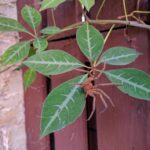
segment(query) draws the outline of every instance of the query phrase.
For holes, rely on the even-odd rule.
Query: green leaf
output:
[[[49,8],[55,8],[64,2],[66,1],[64,0],[43,0],[40,10],[41,11],[42,11]]]
[[[138,70],[130,68],[126,68],[128,69],[121,69],[106,71],[104,72],[107,77],[115,84],[119,84],[121,85],[117,86],[122,92],[126,93],[131,96],[139,99],[150,100],[150,75],[145,73],[145,72]]]
[[[70,71],[79,67],[83,67],[84,65],[75,58],[69,54],[61,50],[48,50],[50,51],[46,51],[40,52],[33,56],[29,58],[24,63],[24,64],[33,69],[45,75],[54,75],[64,73]]]
[[[80,84],[84,82],[87,78],[87,75],[81,75],[83,76],[79,76],[68,81],[55,88],[48,96],[43,106],[42,116],[41,125],[41,135],[44,136],[45,136],[53,132],[61,129],[74,122],[81,114],[82,113],[85,106],[85,94],[82,88],[80,88],[80,85],[73,85],[76,84]]]
[[[32,83],[35,81],[36,77],[36,72],[34,70],[30,69],[28,69],[24,74],[24,86],[25,90],[32,85]]]
[[[81,26],[82,27],[78,29],[77,34],[77,41],[80,48],[84,55],[91,61],[95,61],[97,57],[98,57],[102,50],[104,45],[104,40],[102,34],[96,29],[92,26],[87,23],[85,23],[85,24]]]
[[[34,29],[36,29],[36,28],[41,22],[41,14],[35,9],[27,5],[24,7],[23,8],[21,11],[22,16],[25,21]]]
[[[90,11],[91,7],[93,7],[95,3],[95,0],[79,0],[81,4],[85,6],[88,11]]]
[[[2,59],[3,64],[13,64],[17,63],[22,60],[26,57],[28,56],[30,48],[30,42],[20,42],[16,44],[7,49],[5,53],[3,54]]]
[[[27,32],[27,31],[20,23],[15,20],[10,18],[0,17],[0,31],[4,32],[15,31],[23,32]]]
[[[112,65],[126,65],[131,63],[138,57],[140,53],[139,53],[136,51],[130,48],[120,47],[114,47],[109,49],[105,52],[104,52],[98,64],[100,63],[104,63]]]
[[[33,43],[34,46],[37,50],[37,52],[43,51],[48,47],[48,43],[46,39],[42,39],[38,38],[39,39],[35,39]]]
[[[41,33],[51,35],[55,34],[61,31],[60,28],[59,28],[55,26],[49,26],[41,30]]]

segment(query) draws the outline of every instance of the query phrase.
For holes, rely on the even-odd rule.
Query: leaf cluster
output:
[[[133,68],[127,68],[108,70],[103,70],[98,67],[102,65],[124,66],[129,64],[135,61],[141,54],[135,50],[131,48],[122,47],[120,46],[111,48],[103,52],[104,44],[104,38],[102,34],[93,26],[88,22],[82,23],[77,30],[76,37],[77,43],[81,51],[85,56],[90,63],[90,66],[87,66],[76,58],[63,50],[55,49],[48,49],[48,44],[47,37],[53,35],[57,34],[65,30],[55,26],[49,26],[41,30],[42,36],[39,37],[36,31],[42,20],[41,13],[32,7],[26,5],[21,11],[22,17],[28,24],[32,29],[33,33],[29,32],[25,27],[15,20],[8,18],[0,17],[0,31],[4,32],[13,31],[23,32],[31,35],[32,39],[28,41],[22,41],[8,48],[1,58],[2,65],[12,65],[17,63],[21,63],[29,68],[24,75],[24,84],[26,89],[31,85],[36,78],[36,71],[46,76],[56,75],[75,70],[79,69],[87,73],[76,77],[70,80],[65,82],[54,89],[50,92],[45,101],[43,105],[43,109],[41,118],[41,135],[44,136],[61,129],[67,126],[75,121],[82,113],[85,107],[85,102],[86,94],[81,85],[86,81],[91,73],[101,73],[105,75],[109,80],[113,84],[121,91],[125,93],[134,98],[139,99],[150,100],[150,76],[146,73],[140,70]],[[55,8],[66,1],[62,0],[42,0],[40,11],[50,8]],[[93,0],[79,0],[84,7],[89,11],[96,1]]]

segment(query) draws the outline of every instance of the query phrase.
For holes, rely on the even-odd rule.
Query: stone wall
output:
[[[27,150],[26,145],[25,124],[24,108],[23,95],[22,76],[22,72],[20,71],[14,71],[11,67],[10,69],[2,73],[0,73],[0,150]],[[0,0],[0,15],[3,16],[14,18],[16,18],[17,14],[16,4],[16,0]],[[17,42],[18,40],[18,34],[16,33],[1,33],[0,31],[0,54],[1,54],[11,45]]]

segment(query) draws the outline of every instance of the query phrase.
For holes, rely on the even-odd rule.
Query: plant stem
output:
[[[33,34],[29,32],[25,32],[34,38],[35,38],[37,37]]]
[[[73,24],[66,27],[62,29],[61,30],[61,31],[53,35],[49,35],[46,39],[48,40],[53,37],[64,32],[78,28],[81,24],[82,25],[83,22],[80,22]]]
[[[128,18],[126,6],[126,0],[123,0],[123,4],[124,10],[126,21],[129,21]]]
[[[106,24],[104,25],[109,24],[121,24],[130,26],[137,27],[150,30],[150,25],[138,23],[137,21],[133,21],[117,20],[93,20],[89,19],[88,22],[92,24],[98,24],[102,25]],[[67,31],[75,29],[82,25],[84,22],[79,22],[68,26],[64,28],[59,32],[53,35],[50,35],[45,38],[48,40],[57,35]],[[29,33],[27,33],[33,36],[34,38],[34,35],[33,35]]]
[[[100,6],[96,16],[96,19],[98,19],[99,15],[100,14],[103,7],[106,1],[107,0],[103,0],[101,6]]]
[[[104,40],[104,44],[105,44],[109,37],[112,31],[115,26],[115,24],[113,24],[106,36]]]
[[[51,10],[52,15],[53,25],[56,26],[56,22],[54,13],[54,9]]]
[[[118,20],[90,20],[88,21],[92,24],[104,24],[102,25],[107,24],[122,24],[126,25],[131,26],[142,28],[150,30],[150,25],[138,23],[137,21],[132,21]]]

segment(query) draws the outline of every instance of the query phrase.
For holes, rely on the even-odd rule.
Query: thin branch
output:
[[[150,30],[150,25],[144,24],[142,24],[136,21],[132,21],[118,20],[120,19],[116,20],[90,20],[89,18],[88,22],[92,24],[106,25],[107,24],[121,24],[130,26],[137,27]],[[53,35],[49,35],[46,37],[47,39],[48,40],[57,35],[67,31],[75,29],[81,26],[84,22],[80,22],[73,24],[66,27],[62,29],[61,30],[61,31]]]
[[[106,36],[104,40],[104,42],[105,44],[108,39],[111,33],[115,26],[115,24],[113,24]]]
[[[99,15],[101,12],[104,5],[106,1],[107,0],[103,0],[101,5],[100,6],[96,16],[96,19],[98,19]]]
[[[56,26],[56,22],[55,18],[54,9],[51,9],[52,17],[53,25]]]
[[[128,18],[126,6],[126,0],[123,0],[123,4],[124,10],[126,21],[129,21]]]
[[[117,20],[90,20],[88,21],[92,24],[102,24],[100,25],[109,24],[121,24],[130,26],[142,28],[150,30],[150,25],[138,23],[137,21],[131,21]]]
[[[47,39],[48,40],[55,36],[67,31],[72,30],[78,28],[81,24],[82,26],[83,22],[80,22],[73,24],[66,27],[62,29],[61,30],[61,31],[55,34],[47,36],[46,40]]]
[[[78,69],[78,68],[74,70],[85,73],[89,73],[89,71],[82,69]]]

